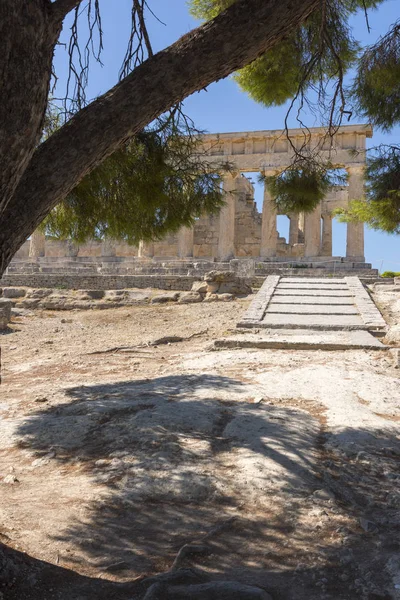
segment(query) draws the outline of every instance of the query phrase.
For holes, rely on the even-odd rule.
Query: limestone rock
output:
[[[167,293],[154,296],[151,300],[151,304],[157,303],[161,303],[176,302],[180,296],[180,292],[174,292],[170,293]]]
[[[206,294],[207,292],[207,288],[208,286],[206,281],[197,281],[193,283],[192,288],[192,292],[197,292],[201,294]]]
[[[400,324],[397,324],[390,327],[384,339],[384,343],[390,345],[396,345],[400,343]]]
[[[211,271],[205,275],[204,280],[207,284],[207,293],[212,294],[231,294],[239,296],[248,295],[252,293],[251,287],[245,283],[243,279],[235,275],[235,273],[231,271]]]
[[[0,330],[3,330],[7,328],[7,326],[11,319],[11,314],[12,302],[9,300],[1,298],[0,301]]]
[[[203,298],[203,297],[200,293],[191,291],[193,292],[185,292],[181,294],[179,298],[178,303],[182,304],[189,303],[197,303],[202,302]]]
[[[221,293],[223,294],[218,294],[217,297],[219,301],[225,301],[223,302],[233,301],[234,299],[234,295],[229,293]]]
[[[238,280],[234,282],[223,283],[219,286],[218,293],[223,294],[227,293],[237,295],[248,295],[252,293],[252,288],[242,281]]]
[[[213,302],[218,301],[218,295],[216,294],[211,293],[207,293],[204,299],[204,302]]]
[[[231,282],[236,281],[237,277],[233,271],[210,271],[204,276],[204,280],[208,283],[212,282],[221,283]]]
[[[18,298],[22,297],[26,295],[26,289],[24,288],[16,288],[11,287],[7,288],[3,288],[3,297],[6,298]]]

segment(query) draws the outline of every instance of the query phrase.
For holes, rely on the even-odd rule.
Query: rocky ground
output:
[[[250,301],[243,299],[230,302],[144,305],[97,310],[65,310],[18,308],[8,331],[0,337],[2,352],[2,379],[0,407],[0,576],[2,600],[142,600],[153,580],[146,577],[170,570],[178,554],[176,577],[199,584],[205,577],[251,585],[265,595],[226,594],[196,596],[194,588],[187,598],[267,598],[266,592],[275,600],[400,599],[400,443],[398,437],[400,389],[393,351],[211,350],[211,341],[230,334]],[[399,291],[377,288],[377,299],[394,329],[398,322]],[[153,598],[181,598],[178,585],[173,595],[162,594]]]

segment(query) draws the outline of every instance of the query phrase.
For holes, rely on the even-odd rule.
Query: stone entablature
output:
[[[114,240],[87,243],[78,247],[70,242],[44,240],[42,235],[35,231],[30,241],[17,253],[16,258],[55,257],[101,257],[112,260],[124,257],[147,261],[155,259],[177,258],[182,259],[193,258],[226,261],[236,258],[260,258],[265,261],[273,262],[276,258],[299,259],[309,260],[324,257],[329,260],[332,256],[332,212],[337,208],[346,208],[350,199],[363,198],[366,138],[373,136],[370,125],[348,125],[340,128],[333,140],[326,138],[326,131],[322,128],[309,128],[309,139],[311,147],[324,140],[322,153],[334,167],[347,169],[348,175],[348,185],[333,188],[312,214],[287,214],[290,221],[289,239],[279,237],[277,230],[277,210],[266,184],[264,190],[262,213],[258,212],[254,198],[254,186],[243,173],[250,172],[259,172],[265,175],[275,174],[292,164],[293,151],[283,131],[270,131],[239,132],[203,135],[202,140],[208,163],[215,163],[215,168],[219,170],[224,163],[230,164],[230,170],[221,172],[226,203],[219,215],[206,215],[197,220],[193,228],[184,227],[176,234],[170,234],[160,241],[141,242],[137,248]],[[346,260],[358,263],[364,261],[364,223],[348,223]],[[305,140],[303,130],[295,129],[289,131],[289,136],[298,149]]]
[[[294,152],[288,140],[285,132],[281,130],[265,130],[263,131],[208,134],[202,136],[203,144],[202,151],[207,153],[207,161],[219,165],[224,161],[230,163],[240,172],[262,171],[266,169],[276,169],[281,170],[287,167],[293,162]],[[321,143],[321,156],[332,163],[334,167],[345,167],[351,165],[364,165],[365,159],[366,138],[371,138],[373,133],[371,125],[348,125],[340,127],[333,139],[327,137],[327,129],[320,127],[310,128],[308,137],[304,129],[289,129],[289,137],[298,151],[306,140],[311,148]],[[353,154],[354,150],[362,154]]]

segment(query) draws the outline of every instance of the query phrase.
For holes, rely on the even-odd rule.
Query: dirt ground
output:
[[[134,600],[143,598],[148,585],[142,577],[168,571],[183,544],[201,542],[207,536],[208,553],[188,554],[181,564],[216,579],[235,580],[267,590],[274,600],[364,599],[369,600],[400,598],[400,447],[398,432],[400,417],[400,384],[391,351],[371,351],[211,350],[212,340],[232,333],[249,300],[226,303],[140,306],[105,310],[43,311],[20,310],[7,333],[0,337],[2,352],[2,384],[0,388],[0,539],[4,551],[18,567],[14,580],[0,588],[1,600]],[[187,338],[183,342],[150,345],[166,335]]]

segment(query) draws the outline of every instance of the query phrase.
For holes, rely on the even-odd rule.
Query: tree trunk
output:
[[[4,209],[11,200],[16,187],[32,156],[39,142],[47,101],[52,67],[53,51],[59,32],[60,26],[56,26],[51,16],[49,0],[0,0],[0,87],[1,91],[0,116],[0,211]]]
[[[124,140],[138,132],[177,102],[249,63],[293,31],[319,4],[319,0],[304,0],[298,3],[291,0],[239,0],[216,18],[184,36],[174,44],[147,60],[116,86],[78,113],[71,121],[37,148],[20,180],[11,201],[5,201],[0,195],[0,276],[17,250],[56,204],[92,169],[115,150]],[[15,102],[21,101],[27,111],[26,92],[19,89],[19,82],[13,80],[13,90],[8,83],[9,94],[14,94]],[[43,111],[43,90],[29,105],[33,113]],[[14,132],[17,148],[24,148],[24,166],[30,155],[25,148],[23,139],[26,134]],[[18,6],[20,11],[23,0],[3,0],[11,13],[17,11],[12,6]],[[48,5],[46,0],[32,0],[28,4]],[[38,79],[48,83],[49,68],[45,77],[38,73]],[[21,39],[24,32],[18,29],[16,40]],[[22,160],[14,158],[16,164]],[[49,66],[43,63],[43,70]],[[34,142],[34,135],[28,146]]]

